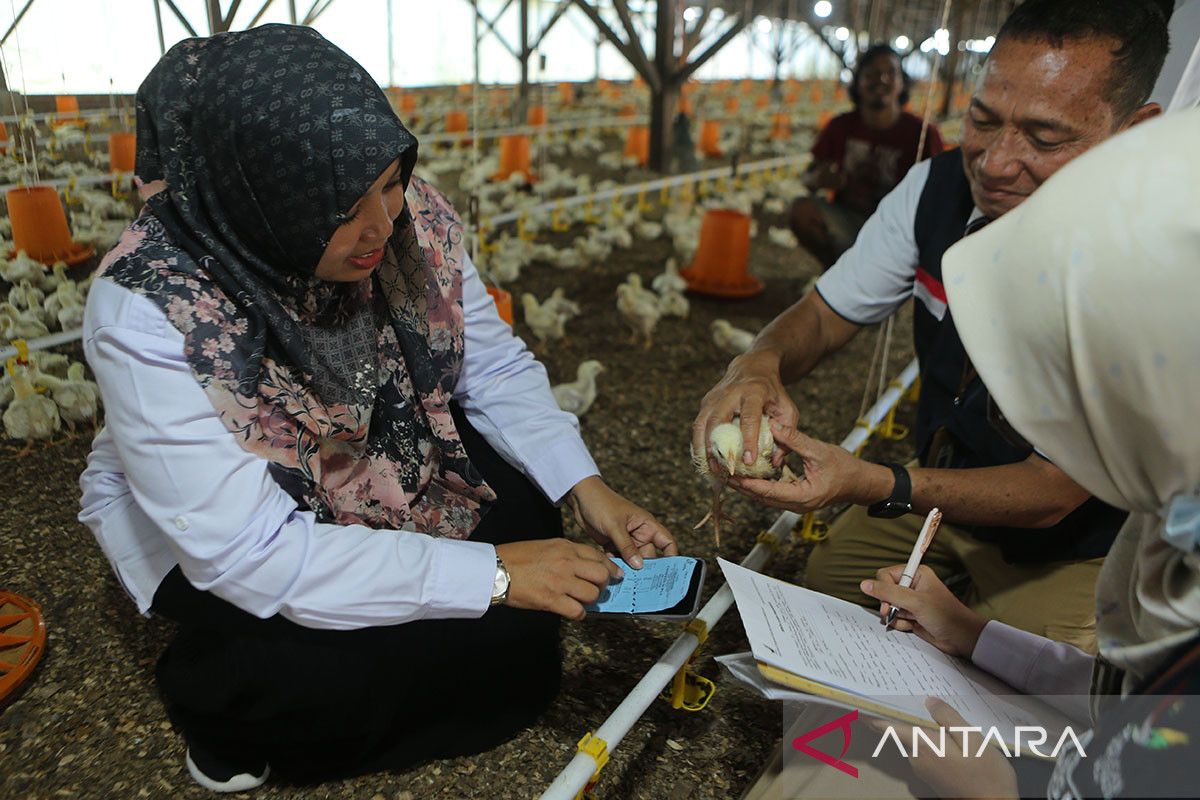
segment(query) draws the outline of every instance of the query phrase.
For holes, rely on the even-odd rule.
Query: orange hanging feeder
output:
[[[39,606],[33,600],[8,592],[0,591],[0,703],[11,696],[16,690],[32,673],[45,650],[46,630]]]
[[[527,116],[527,124],[530,126],[541,126],[546,124],[547,120],[547,116],[545,107],[541,105],[534,105],[529,108]]]
[[[530,141],[528,135],[508,135],[500,137],[500,167],[498,172],[493,176],[493,180],[500,181],[508,179],[513,173],[519,172],[524,174],[530,183],[534,182],[534,177],[531,170]]]
[[[629,126],[624,151],[624,157],[636,157],[640,166],[647,166],[649,158],[649,129],[645,126]]]
[[[724,103],[724,108],[726,112],[732,114],[737,113],[740,107],[740,98],[735,95],[727,97]]]
[[[705,120],[702,126],[699,147],[702,154],[707,157],[721,157],[723,153],[719,145],[719,123],[715,120]]]
[[[6,125],[0,120],[0,154],[4,154],[8,152],[9,144],[9,134]]]
[[[766,109],[770,104],[770,97],[766,94],[758,94],[755,100],[756,109]]]
[[[512,295],[508,291],[491,286],[487,286],[486,290],[493,300],[500,318],[512,327],[513,324],[513,308]]]
[[[109,135],[110,171],[117,173],[131,173],[135,170],[136,154],[136,135],[131,132],[117,132]]]
[[[452,110],[447,112],[445,122],[445,129],[447,133],[461,133],[468,131],[468,118],[466,112],[461,110]]]
[[[791,134],[789,116],[784,113],[776,113],[773,118],[773,126],[769,138],[772,140],[785,140],[789,138]]]
[[[55,97],[56,103],[56,118],[52,124],[54,127],[66,125],[84,126],[84,120],[80,117],[78,99],[74,96],[60,95]]]
[[[731,209],[709,209],[703,217],[698,248],[691,265],[679,273],[687,282],[689,291],[722,298],[746,298],[758,295],[765,289],[763,283],[748,272],[751,221],[749,216]]]
[[[72,266],[81,263],[94,255],[94,249],[72,241],[63,206],[56,189],[50,186],[31,186],[11,189],[5,194],[12,226],[13,252],[24,250],[29,257],[47,264],[61,260]]]
[[[559,100],[562,105],[572,105],[575,101],[575,90],[573,84],[566,82],[562,82],[558,84],[558,92]]]

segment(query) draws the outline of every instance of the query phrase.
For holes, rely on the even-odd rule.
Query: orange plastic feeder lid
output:
[[[33,600],[0,590],[0,703],[10,696],[32,673],[45,651],[46,631],[40,608]]]
[[[71,267],[80,265],[95,255],[95,249],[89,246],[78,243],[72,243],[70,251],[67,254],[56,256],[53,262],[62,261]],[[10,260],[16,258],[17,253],[17,249],[9,249],[7,257]]]

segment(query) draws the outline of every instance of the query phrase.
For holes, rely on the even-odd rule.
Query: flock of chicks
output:
[[[22,341],[17,341],[18,355],[8,360],[6,372],[0,379],[0,408],[4,409],[2,419],[5,432],[8,438],[25,441],[25,446],[20,455],[30,452],[35,440],[51,440],[66,423],[72,437],[78,424],[89,423],[94,427],[101,402],[97,384],[85,378],[84,364],[70,361],[67,356],[43,351],[30,353]]]
[[[0,276],[12,286],[5,301],[0,303],[0,340],[6,343],[16,340],[32,339],[48,335],[52,329],[67,331],[79,328],[82,324],[87,291],[93,276],[78,282],[67,276],[67,264],[60,261],[53,265],[51,272],[47,273],[42,263],[29,257],[21,250],[12,261],[0,260]]]
[[[668,209],[660,221],[642,217],[643,201],[629,208],[615,202],[600,216],[588,206],[522,219],[516,235],[502,234],[479,256],[479,268],[492,283],[502,286],[517,280],[523,267],[536,261],[566,270],[580,269],[609,258],[614,249],[631,249],[635,240],[650,241],[669,236],[680,259],[690,259],[697,248],[702,214],[706,207],[734,207],[748,212],[758,202],[771,212],[783,211],[784,198],[803,192],[797,180],[785,180],[710,197],[707,203],[684,202]],[[594,129],[538,137],[541,154],[536,184],[519,171],[501,182],[493,179],[499,162],[494,152],[481,157],[469,147],[433,148],[423,154],[419,174],[434,183],[454,172],[455,191],[476,197],[476,219],[516,211],[562,195],[581,195],[617,187],[617,182],[574,173],[549,159],[564,156],[589,159],[607,169],[633,167],[635,161],[614,152],[602,131]],[[100,396],[80,365],[54,353],[38,353],[10,360],[0,380],[0,400],[7,436],[27,443],[52,438],[65,425],[70,429],[95,419]],[[91,278],[74,281],[61,261],[48,272],[42,264],[19,251],[12,259],[0,258],[0,276],[11,288],[0,299],[0,346],[80,327]],[[687,318],[689,305],[675,259],[669,259],[648,290],[633,272],[617,289],[616,308],[631,330],[631,339],[650,347],[655,328],[663,317]],[[74,241],[107,252],[133,216],[131,204],[104,191],[74,186],[64,193]],[[52,128],[48,153],[40,166],[42,178],[80,178],[108,171],[108,154],[90,147],[77,127]],[[566,298],[561,287],[541,302],[528,292],[521,297],[524,320],[541,347],[565,338],[567,323],[582,312],[578,304]],[[593,358],[579,364],[576,380],[552,387],[559,407],[582,417],[597,398],[596,378],[605,368]],[[720,319],[712,324],[713,341],[724,351],[734,355],[747,349],[754,336]],[[586,231],[566,247],[534,242],[533,237],[550,226],[560,231],[582,221]],[[0,179],[14,182],[28,178],[25,165],[11,159],[0,159]],[[11,253],[9,219],[0,217],[0,253]],[[62,159],[63,152],[82,144],[86,156],[81,162]],[[735,131],[725,134],[729,147],[747,133]],[[744,142],[740,146],[769,147],[767,142]]]

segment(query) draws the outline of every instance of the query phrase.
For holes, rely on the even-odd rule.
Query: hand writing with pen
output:
[[[917,567],[910,587],[899,585],[906,565],[895,565],[878,570],[874,580],[864,580],[859,587],[865,594],[880,601],[880,621],[884,622],[893,608],[897,609],[892,627],[898,631],[915,634],[948,655],[970,658],[988,620],[970,609],[955,596],[928,566]],[[948,736],[944,758],[927,752],[908,759],[915,774],[936,791],[940,797],[1017,797],[1017,784],[1013,768],[997,750],[991,749],[981,757],[964,757],[965,746],[952,731]],[[953,708],[941,700],[930,698],[926,704],[937,725],[951,729],[969,725]]]

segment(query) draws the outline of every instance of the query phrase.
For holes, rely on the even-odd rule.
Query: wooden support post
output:
[[[650,85],[651,98],[649,167],[663,173],[669,169],[672,158],[672,133],[680,86],[674,53],[676,18],[676,4],[672,2],[658,2],[656,14],[654,69],[659,78],[658,86]]]

